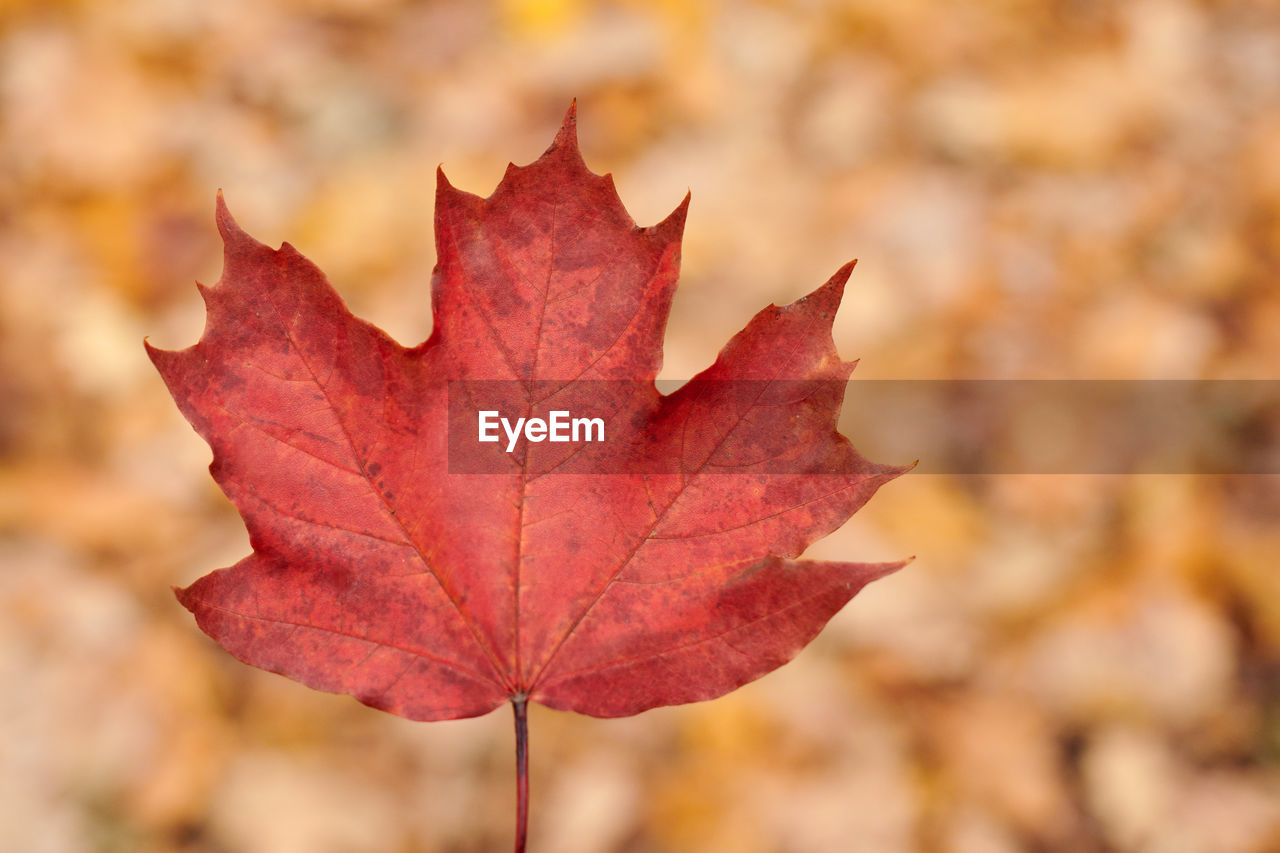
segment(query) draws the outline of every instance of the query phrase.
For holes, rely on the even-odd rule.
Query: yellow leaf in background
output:
[[[507,27],[519,35],[535,39],[553,37],[571,28],[584,17],[587,4],[581,0],[503,0],[500,4],[500,15]]]

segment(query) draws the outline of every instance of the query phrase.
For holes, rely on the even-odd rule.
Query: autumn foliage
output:
[[[148,350],[183,412],[214,450],[213,475],[244,517],[255,553],[177,592],[204,631],[242,661],[416,720],[479,716],[511,700],[522,713],[526,700],[597,716],[629,715],[652,707],[712,699],[770,671],[793,657],[863,585],[903,565],[795,560],[808,544],[834,530],[900,469],[868,463],[835,428],[843,381],[853,367],[838,358],[829,332],[851,263],[805,299],[761,311],[705,371],[667,397],[655,390],[664,327],[676,280],[688,198],[660,225],[637,228],[620,203],[610,178],[589,173],[578,152],[572,108],[550,149],[529,167],[511,167],[493,195],[482,200],[438,179],[433,334],[411,350],[351,314],[320,271],[288,244],[272,251],[239,228],[219,196],[217,220],[226,248],[223,278],[203,292],[209,319],[201,341],[182,352]],[[513,413],[528,419],[588,401],[603,413],[608,440],[587,449],[525,442],[498,473],[455,473],[448,460],[474,446],[478,403],[457,401],[476,382],[500,382]],[[574,474],[573,458],[591,459],[592,471]]]

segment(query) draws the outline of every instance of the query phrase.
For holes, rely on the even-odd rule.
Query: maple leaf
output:
[[[573,107],[550,148],[534,164],[510,169],[487,200],[458,190],[438,173],[432,336],[409,350],[350,312],[319,270],[287,243],[274,251],[241,231],[218,196],[217,224],[226,246],[223,277],[203,293],[209,319],[200,341],[184,351],[147,350],[185,416],[213,448],[212,473],[248,525],[253,554],[176,592],[203,630],[240,660],[408,718],[434,720],[481,715],[511,700],[521,726],[526,701],[597,716],[630,715],[651,707],[712,699],[764,674],[792,658],[861,587],[903,565],[794,560],[808,544],[834,530],[901,468],[869,464],[834,427],[851,363],[840,361],[829,333],[852,263],[804,299],[760,312],[721,352],[713,365],[669,396],[654,389],[689,198],[656,227],[636,228],[607,176],[593,175],[581,160]],[[603,441],[570,446],[526,438],[519,447],[479,443],[476,422],[485,405],[517,422],[588,407],[599,416]]]

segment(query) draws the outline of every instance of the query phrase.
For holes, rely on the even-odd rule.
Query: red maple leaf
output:
[[[572,107],[551,148],[527,168],[511,167],[487,200],[458,190],[438,175],[432,336],[409,350],[350,313],[320,271],[287,243],[274,251],[241,231],[218,196],[217,223],[225,244],[225,267],[218,285],[201,289],[209,315],[204,335],[186,351],[147,349],[183,413],[213,448],[212,474],[245,519],[254,552],[232,567],[212,572],[176,594],[206,633],[242,661],[412,719],[433,720],[481,715],[510,700],[516,708],[522,761],[526,701],[597,716],[629,715],[652,707],[715,698],[776,668],[794,656],[861,587],[903,565],[795,561],[806,545],[832,531],[902,469],[868,463],[834,427],[851,363],[839,360],[829,332],[852,263],[813,293],[784,308],[765,308],[722,350],[714,364],[668,397],[654,390],[665,323],[674,288],[688,197],[662,224],[639,229],[623,208],[610,177],[591,174],[580,157]],[[516,421],[585,410],[600,417],[603,441],[537,442],[532,432],[482,445],[476,427],[482,410]]]

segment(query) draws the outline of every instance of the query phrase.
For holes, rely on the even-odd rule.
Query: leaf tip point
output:
[[[875,579],[878,580],[893,574],[901,570],[915,561],[917,555],[912,555],[898,561],[880,564],[881,571],[878,574]]]
[[[673,211],[667,218],[670,219],[677,217],[683,222],[687,214],[691,201],[691,191],[686,189],[686,193],[681,201]]]
[[[834,309],[838,308],[842,301],[846,285],[857,262],[856,258],[844,264],[821,286],[812,294],[823,307],[832,309],[832,320],[834,320]]]
[[[565,114],[560,127],[547,153],[563,150],[571,153],[581,159],[577,131],[577,99],[573,98]]]
[[[240,227],[231,213],[226,203],[223,191],[219,189],[216,196],[215,211],[216,224],[220,235],[225,245],[229,246],[233,243],[245,241],[256,242]]]
[[[920,458],[918,458],[907,464],[894,467],[894,477],[900,476],[903,474],[909,473],[918,467],[920,462]]]
[[[797,299],[788,305],[782,310],[789,311],[798,309],[808,315],[819,315],[825,319],[828,330],[833,326],[836,313],[842,301],[845,284],[852,270],[854,261],[841,267],[823,284],[813,291]],[[778,306],[772,304],[771,309],[777,310]]]
[[[161,362],[174,356],[175,351],[157,347],[151,344],[148,337],[144,337],[143,343],[145,351],[149,359],[163,374],[164,370]]]
[[[436,173],[436,212],[437,218],[447,206],[462,203],[462,200],[470,194],[455,187],[446,174],[442,164],[437,166]]]
[[[832,276],[828,283],[837,287],[842,290],[849,279],[857,263],[857,259],[853,259],[842,265]]]
[[[687,192],[685,196],[672,212],[660,222],[649,230],[665,240],[678,239],[682,236],[687,217],[691,197],[691,193]]]
[[[881,466],[886,477],[885,482],[911,472],[918,466],[920,460],[916,459],[910,463],[902,465],[885,465]]]

